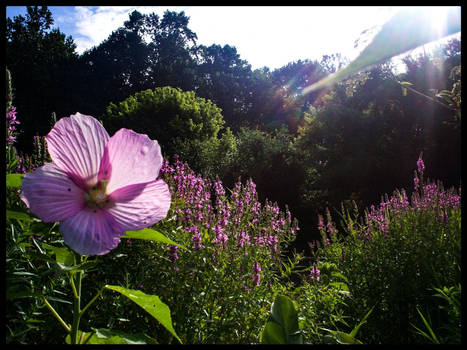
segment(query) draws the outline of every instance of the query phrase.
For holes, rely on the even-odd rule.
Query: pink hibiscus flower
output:
[[[45,222],[60,222],[60,229],[66,244],[81,255],[103,255],[116,247],[127,230],[137,230],[151,226],[165,217],[170,206],[171,198],[168,186],[158,175],[163,161],[159,144],[145,135],[123,128],[110,137],[102,125],[93,117],[76,113],[57,122],[46,137],[48,150],[52,160],[23,178],[21,198],[32,212]]]

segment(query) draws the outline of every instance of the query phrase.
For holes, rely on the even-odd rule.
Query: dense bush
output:
[[[146,134],[152,139],[158,140],[159,144],[164,145],[163,151],[166,155],[171,156],[183,150],[183,159],[197,166],[200,155],[205,155],[204,144],[208,145],[207,150],[222,149],[219,143],[227,144],[227,149],[222,157],[230,151],[230,144],[224,140],[219,141],[219,132],[223,130],[224,121],[219,108],[210,101],[196,96],[193,91],[184,91],[169,86],[165,87],[142,91],[135,94],[118,103],[110,103],[102,117],[103,124],[111,135],[120,128],[128,128],[140,133]],[[227,129],[227,139],[232,137]],[[209,167],[211,164],[202,164]]]
[[[315,256],[317,260],[337,265],[338,269],[345,277],[352,297],[345,312],[352,319],[356,320],[371,308],[376,307],[361,332],[362,340],[366,343],[414,343],[425,342],[414,328],[426,329],[416,309],[431,316],[432,327],[440,338],[452,340],[451,336],[452,328],[447,330],[442,328],[451,323],[460,325],[460,314],[456,320],[450,320],[450,312],[439,310],[440,300],[433,296],[433,288],[455,288],[460,282],[460,253],[461,223],[460,190],[444,190],[442,184],[423,179],[424,164],[420,158],[414,180],[415,188],[410,202],[405,191],[396,191],[390,198],[386,196],[378,207],[372,206],[365,213],[364,217],[359,219],[346,208],[342,210],[345,232],[339,234],[329,212],[327,212],[327,224],[320,216],[319,227],[323,237],[321,245]]]

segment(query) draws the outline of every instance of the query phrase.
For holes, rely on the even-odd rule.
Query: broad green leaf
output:
[[[6,218],[9,219],[15,219],[24,221],[28,222],[32,221],[32,218],[28,214],[24,212],[19,212],[6,209]]]
[[[51,246],[45,243],[42,244],[42,245],[44,249],[51,250],[53,254],[55,254],[56,258],[56,262],[62,265],[69,266],[73,266],[74,264],[74,256],[73,252],[72,252],[66,248],[63,248]]]
[[[108,289],[113,290],[127,297],[141,307],[152,316],[162,324],[165,328],[181,342],[173,327],[169,307],[164,303],[160,300],[158,296],[145,294],[144,292],[137,290],[129,289],[118,286],[106,285],[105,288]]]
[[[346,67],[335,73],[304,89],[303,94],[310,92],[337,82],[352,74],[383,62],[391,58],[428,43],[461,31],[461,9],[459,5],[446,10],[442,8],[431,11],[445,11],[446,15],[443,23],[437,23],[435,28],[432,14],[429,10],[422,10],[419,8],[410,8],[401,10],[382,26],[380,32],[376,34],[371,43],[361,52],[359,56]]]
[[[261,343],[264,344],[286,344],[286,336],[282,327],[277,323],[273,321],[268,321],[266,324],[261,336]]]
[[[298,329],[298,315],[296,311],[292,301],[287,297],[282,295],[278,295],[275,300],[272,309],[272,320],[276,322],[282,326],[287,334],[295,333]]]
[[[78,330],[77,333],[77,337],[78,341],[80,344],[85,342],[86,340],[92,333],[88,332],[84,332],[80,330]],[[65,339],[66,344],[71,344],[71,336],[72,335],[68,334]],[[89,342],[89,339],[88,340]]]
[[[22,179],[24,176],[24,174],[7,174],[6,177],[6,186],[9,187],[16,188],[20,187],[22,183]]]
[[[139,239],[156,241],[169,244],[178,246],[183,248],[185,248],[168,238],[158,231],[152,229],[146,228],[143,229],[135,231],[126,231],[126,234],[121,237],[124,238]]]
[[[262,335],[262,343],[277,343],[275,342],[290,344],[302,344],[303,340],[299,333],[298,315],[291,299],[282,295],[278,295],[273,304],[270,319],[266,325]]]
[[[103,329],[96,329],[94,334],[86,341],[86,338],[82,339],[88,344],[157,344],[156,340],[142,333],[134,334],[128,334],[120,331],[102,328]]]

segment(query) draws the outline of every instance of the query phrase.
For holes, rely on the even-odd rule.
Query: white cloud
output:
[[[96,9],[85,7],[75,7],[75,18],[76,28],[75,41],[77,45],[77,51],[80,53],[86,49],[98,44],[107,38],[111,33],[114,30],[121,26],[128,17],[127,15],[126,8],[110,8],[100,7]]]
[[[162,16],[164,8],[160,7],[142,6],[111,6],[89,7],[78,6],[74,8],[72,18],[75,24],[75,32],[73,36],[74,40],[77,45],[77,52],[81,53],[90,48],[98,45],[104,40],[115,30],[122,26],[129,18],[129,14],[135,10],[144,14],[154,12],[160,12]]]
[[[188,27],[197,34],[199,44],[208,46],[214,44],[235,46],[241,58],[246,60],[252,65],[253,69],[266,66],[272,69],[279,68],[290,62],[302,59],[319,59],[325,54],[340,53],[350,59],[355,58],[368,42],[354,49],[354,43],[361,35],[362,31],[384,23],[400,8],[394,7],[356,6],[210,6],[105,6],[101,7],[73,7],[66,24],[74,23],[75,27],[72,34],[79,53],[100,43],[125,22],[132,11],[137,10],[144,14],[154,12],[162,18],[166,10],[178,12],[184,11],[186,15],[190,17]]]

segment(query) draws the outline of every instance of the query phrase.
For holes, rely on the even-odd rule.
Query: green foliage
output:
[[[346,311],[350,318],[355,320],[371,306],[375,304],[375,309],[361,333],[361,340],[366,343],[415,343],[419,341],[412,330],[411,324],[416,325],[422,322],[416,308],[425,307],[433,317],[433,327],[438,330],[448,320],[446,316],[435,311],[438,304],[428,292],[428,285],[452,285],[458,283],[460,276],[458,267],[460,263],[460,240],[461,228],[460,224],[461,210],[454,204],[448,209],[440,209],[441,203],[445,203],[441,194],[435,199],[428,194],[428,187],[424,187],[426,197],[413,196],[412,207],[402,210],[388,207],[385,216],[387,227],[368,220],[370,216],[377,220],[383,220],[373,211],[367,212],[365,221],[343,214],[345,233],[328,245],[324,242],[317,259],[335,264],[340,272],[346,277],[346,283],[352,296]],[[396,192],[388,204],[402,196]],[[439,214],[445,210],[446,218]],[[443,191],[438,185],[439,194]],[[391,318],[391,324],[386,322]]]
[[[154,241],[168,244],[175,245],[180,247],[180,245],[168,238],[158,231],[147,228],[145,228],[140,230],[134,231],[127,231],[125,235],[122,236],[122,238],[133,239],[140,239]]]
[[[421,318],[428,333],[412,324],[417,333],[432,343],[441,344],[459,344],[461,341],[461,311],[460,307],[461,283],[448,288],[445,286],[442,288],[433,288],[434,291],[439,292],[433,295],[445,301],[444,305],[438,305],[439,310],[445,310],[447,316],[446,323],[438,330],[442,337],[439,340],[432,328],[429,313],[425,317],[417,306],[417,311]],[[435,310],[431,310],[432,314]]]
[[[123,332],[104,328],[96,329],[91,332],[85,332],[79,331],[78,336],[79,340],[79,344],[159,344],[156,340],[142,333],[138,334],[127,334]],[[66,338],[66,343],[71,345],[71,337],[68,335]]]
[[[188,160],[194,170],[198,171],[205,177],[211,179],[219,178],[224,179],[229,175],[231,175],[230,170],[233,162],[238,153],[236,139],[230,128],[226,128],[220,137],[213,137],[205,141],[187,138],[182,140],[180,139],[175,142],[176,146],[177,152],[181,159]]]
[[[303,344],[303,340],[299,330],[298,315],[292,300],[286,296],[282,295],[277,295],[273,304],[270,317],[265,326],[261,336],[261,344]]]
[[[196,149],[193,153],[199,150],[203,142],[208,142],[217,137],[224,124],[220,109],[210,101],[196,96],[193,91],[185,91],[167,86],[150,90],[141,91],[116,104],[110,103],[102,117],[104,125],[111,135],[121,128],[130,128],[137,132],[147,134],[152,140],[157,140],[162,147],[163,154],[172,155],[178,151],[177,147],[181,142],[189,140],[194,142],[190,146]]]
[[[160,301],[159,297],[154,295],[148,295],[138,290],[129,289],[118,286],[106,285],[104,288],[115,291],[125,296],[134,302],[146,311],[157,320],[176,338],[180,341],[180,339],[173,328],[170,314],[170,310],[167,305]]]
[[[22,178],[24,177],[24,174],[7,174],[6,177],[6,186],[9,187],[17,188],[21,186],[22,182]]]

